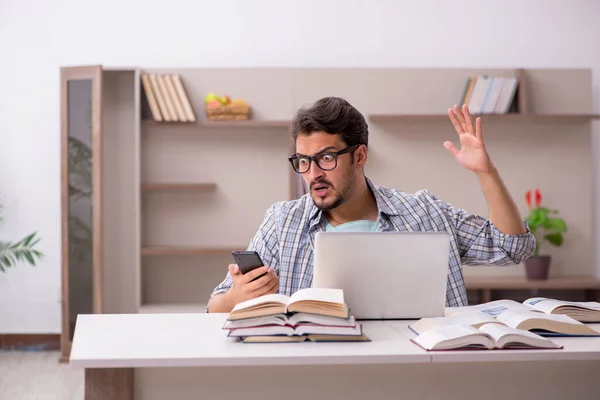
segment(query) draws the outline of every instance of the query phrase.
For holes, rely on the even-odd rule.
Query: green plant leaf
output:
[[[28,261],[31,265],[35,266],[35,259],[41,259],[44,255],[37,250],[33,249],[33,246],[40,240],[35,237],[37,233],[34,232],[23,239],[15,243],[9,242],[0,242],[0,269],[3,273],[7,268],[16,266],[17,262]]]
[[[556,233],[563,233],[567,231],[567,227],[565,222],[563,219],[556,217],[552,217],[554,218],[550,218],[545,222],[544,227],[544,229],[555,232]]]
[[[550,243],[555,246],[561,246],[563,242],[563,235],[560,233],[552,233],[554,234],[549,234],[545,236],[545,239]]]
[[[544,208],[535,208],[530,211],[530,215],[526,218],[526,222],[527,222],[531,229],[536,229],[539,227],[544,226],[548,218],[548,210]]]

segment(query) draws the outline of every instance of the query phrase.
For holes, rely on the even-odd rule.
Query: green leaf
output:
[[[543,228],[549,231],[553,231],[556,233],[563,233],[567,231],[567,227],[566,224],[563,219],[555,217],[554,218],[550,218],[546,221]]]
[[[23,243],[25,246],[29,245],[31,241],[35,235],[35,233],[34,233],[32,234],[31,234],[24,239]]]
[[[33,248],[37,243],[40,240],[34,236],[38,233],[34,233],[15,243],[9,242],[0,242],[0,270],[4,272],[6,268],[15,266],[19,262],[27,261],[31,265],[35,266],[35,258],[39,259],[44,255]]]
[[[35,266],[35,261],[32,256],[31,253],[23,253],[24,256],[31,265]]]
[[[526,219],[527,222],[531,229],[535,229],[544,225],[547,220],[548,210],[544,208],[536,208],[531,210],[530,215]]]
[[[545,236],[545,239],[550,243],[555,246],[561,246],[563,242],[563,235],[560,233],[552,233],[554,234],[549,234]]]
[[[7,256],[3,256],[5,255],[1,256],[0,257],[0,265],[2,265],[4,267],[11,267],[12,265],[11,259]]]

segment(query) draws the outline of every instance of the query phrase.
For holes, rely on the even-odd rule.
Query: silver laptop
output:
[[[313,287],[332,288],[343,288],[345,300],[356,319],[414,319],[443,316],[445,305],[449,263],[450,237],[446,232],[319,232],[316,237],[313,273]]]

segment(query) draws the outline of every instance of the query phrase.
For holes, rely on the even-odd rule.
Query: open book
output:
[[[222,329],[233,329],[248,328],[260,326],[273,326],[290,327],[294,328],[309,325],[316,325],[338,327],[355,327],[356,321],[352,315],[347,318],[340,318],[316,314],[300,313],[290,314],[281,314],[261,316],[252,318],[232,320],[227,320]]]
[[[445,311],[445,316],[451,316],[467,312],[478,311],[482,312],[494,317],[508,310],[519,311],[534,311],[549,314],[566,315],[580,322],[600,322],[600,303],[596,302],[574,302],[551,299],[540,297],[534,297],[526,300],[522,303],[512,300],[498,300],[473,306],[455,307],[448,307]]]
[[[363,332],[362,325],[356,323],[355,318],[349,314],[349,309],[344,300],[343,291],[339,289],[317,288],[308,288],[299,290],[289,297],[278,294],[272,294],[263,296],[240,303],[234,307],[224,325],[222,329],[229,330],[227,337],[235,337],[246,343],[298,342],[307,341],[371,341]]]
[[[482,324],[478,329],[472,326],[457,325],[447,326],[437,329],[429,330],[419,335],[415,338],[410,340],[424,349],[430,351],[456,350],[481,349],[485,350],[500,349],[560,349],[564,347],[557,344],[548,339],[534,333],[522,330],[514,329],[507,326],[495,323]]]
[[[547,314],[566,315],[581,322],[600,322],[600,302],[576,302],[564,301],[539,297],[534,297],[524,301],[524,304]]]
[[[296,291],[293,295],[289,296],[278,294],[270,294],[239,303],[233,308],[229,315],[229,320],[235,320],[280,314],[288,314],[301,312],[341,318],[349,318],[349,311],[348,307],[345,303],[342,289],[316,288],[307,288]]]
[[[540,311],[520,310],[507,310],[494,317],[481,311],[475,311],[465,312],[445,317],[439,317],[423,318],[410,325],[409,328],[419,335],[425,332],[451,326],[470,326],[476,328],[489,324],[495,324],[504,325],[511,328],[528,331],[544,336],[600,336],[600,334],[588,326],[566,315],[562,315],[546,314]]]
[[[303,342],[307,341],[318,342],[370,342],[371,340],[369,337],[363,334],[359,335],[347,335],[313,334],[308,335],[294,336],[251,336],[239,337],[239,341],[246,343],[270,343],[293,342]]]
[[[285,314],[272,315],[238,320],[227,320],[224,325],[223,329],[229,330],[228,336],[233,337],[258,336],[284,335],[286,336],[317,335],[348,335],[357,336],[362,335],[361,326],[356,324],[355,318],[351,316],[348,318],[339,318],[315,314],[297,313],[290,316]]]

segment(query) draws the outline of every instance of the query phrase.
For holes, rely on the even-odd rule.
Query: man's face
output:
[[[332,170],[322,170],[313,160],[310,165],[310,169],[302,175],[309,189],[312,198],[316,206],[323,211],[328,211],[341,205],[353,195],[356,182],[356,178],[359,168],[353,160],[353,153],[349,152],[337,156],[337,166]],[[297,155],[315,156],[324,152],[337,152],[347,147],[339,136],[322,132],[316,132],[309,135],[299,135],[296,140],[296,151]]]

